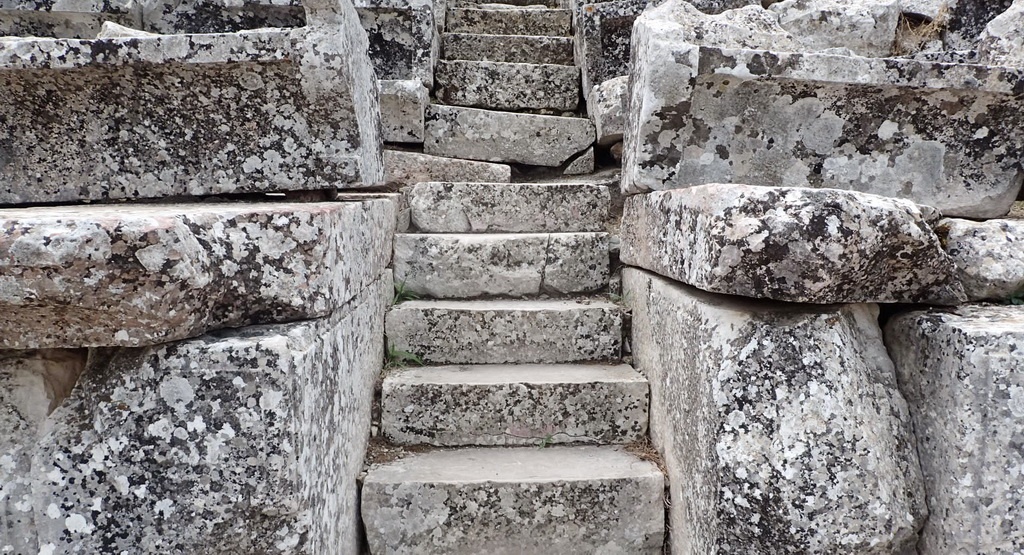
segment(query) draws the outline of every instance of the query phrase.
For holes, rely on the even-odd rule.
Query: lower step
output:
[[[644,377],[628,365],[482,365],[410,368],[396,371],[384,379],[382,398],[382,428],[388,439],[401,444],[429,444],[439,446],[485,445],[545,445],[557,443],[628,443],[645,437],[647,426],[648,384]]]
[[[620,448],[604,447],[472,448],[421,453],[369,469],[362,489],[362,512],[371,554],[430,554],[437,553],[470,554],[586,554],[601,553],[660,554],[664,535],[663,475],[654,464],[642,460]]]

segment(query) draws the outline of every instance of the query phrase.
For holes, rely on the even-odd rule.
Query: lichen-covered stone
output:
[[[980,58],[985,62],[994,65],[1000,65],[1024,67],[1024,2],[1018,0],[1007,10],[990,21],[979,37]]]
[[[448,60],[475,60],[499,62],[573,65],[573,39],[568,37],[516,35],[491,35],[456,33],[446,33],[443,38],[443,55]]]
[[[434,182],[417,184],[404,190],[409,200],[412,224],[419,231],[434,233],[492,233],[589,232],[603,231],[610,214],[610,194],[607,186],[587,183],[563,183],[541,184],[519,183],[466,183]]]
[[[1008,306],[966,306],[955,309],[899,314],[886,325],[886,341],[897,368],[900,387],[911,408],[930,514],[922,531],[918,550],[921,555],[969,554],[990,555],[1024,552],[1024,497],[1021,493],[1020,481],[1024,458],[1021,446],[1024,442],[1024,355],[1024,309]]]
[[[590,147],[581,154],[572,159],[568,164],[562,173],[566,176],[575,176],[591,174],[595,171],[596,161],[594,148]]]
[[[68,400],[47,418],[47,432],[31,446],[32,472],[16,476],[29,490],[13,509],[32,524],[14,531],[33,548],[21,553],[302,553],[358,553],[357,475],[361,471],[369,430],[373,385],[382,364],[382,317],[392,284],[382,278],[364,289],[349,306],[323,319],[280,325],[251,327],[153,347],[91,351],[89,364]],[[0,483],[8,483],[7,467],[0,464]]]
[[[573,111],[578,107],[580,100],[579,69],[574,66],[548,64],[455,60],[438,61],[435,71],[436,88],[435,95],[440,102],[453,105],[512,111],[532,109],[541,110]]]
[[[536,7],[516,8],[495,8],[490,9],[470,8],[461,8],[449,9],[447,17],[447,31],[451,33],[461,33],[499,35],[564,36],[571,36],[571,11],[562,9],[540,9]]]
[[[248,203],[47,207],[0,210],[0,308],[6,316],[0,321],[0,349],[96,346],[144,346],[197,336],[207,331],[259,323],[282,322],[326,316],[375,279],[389,262],[396,211],[391,201],[373,200],[360,203]]]
[[[886,57],[891,55],[901,12],[900,0],[785,0],[771,4],[769,9],[778,16],[780,26],[794,35],[808,52],[833,48],[846,48],[861,56]]]
[[[395,280],[407,290],[424,297],[439,298],[469,298],[481,296],[523,296],[545,294],[569,294],[594,292],[607,286],[609,271],[608,238],[606,233],[479,234],[400,234],[395,237],[394,264]]]
[[[411,554],[452,553],[555,553],[571,555],[601,553],[630,553],[653,555],[660,553],[664,530],[663,477],[655,465],[619,449],[597,447],[509,448],[505,449],[483,448],[425,452],[369,469],[362,492],[362,508],[370,549],[374,553],[398,552]]]
[[[573,156],[591,146],[595,139],[594,127],[590,119],[490,111],[471,108],[437,105],[432,105],[427,108],[424,151],[429,154],[498,162],[518,163],[542,166],[559,166]]]
[[[626,202],[622,227],[622,261],[711,292],[793,302],[824,303],[877,302],[920,302],[952,305],[966,300],[953,260],[944,252],[933,227],[940,219],[933,209],[918,206],[905,200],[831,189],[757,187],[733,184],[711,184],[630,197]]]
[[[564,362],[617,360],[620,355],[622,315],[619,306],[605,301],[539,300],[507,300],[461,301],[410,301],[398,304],[389,311],[386,322],[386,333],[390,347],[415,354],[427,363],[446,364],[556,363]]]
[[[940,5],[940,17],[944,12],[945,26],[943,37],[944,46],[948,50],[971,50],[977,48],[979,38],[984,32],[986,26],[998,16],[1013,7],[1015,0],[945,0],[945,10]]]
[[[391,150],[384,150],[385,182],[402,185],[410,185],[423,182],[445,181],[450,182],[468,182],[507,183],[511,178],[511,169],[508,165],[428,155],[414,152]]]
[[[847,189],[903,198],[938,208],[945,215],[984,218],[1005,215],[1021,184],[1020,160],[1024,151],[1024,68],[1003,68],[787,51],[775,30],[754,41],[769,40],[770,50],[759,50],[740,35],[727,33],[722,46],[697,45],[695,26],[710,29],[718,22],[675,0],[670,0],[639,17],[635,26],[630,97],[623,166],[623,191],[631,193],[718,182]]]
[[[410,368],[397,371],[384,378],[381,404],[383,432],[391,441],[404,444],[428,444],[440,446],[471,445],[545,445],[553,443],[626,443],[638,440],[646,434],[648,386],[645,379],[628,365],[478,365]]]
[[[897,389],[896,373],[883,345],[874,305],[815,306],[754,301],[704,293],[640,270],[628,268],[623,271],[623,298],[632,311],[632,350],[635,366],[651,383],[651,435],[668,471],[671,495],[669,507],[672,552],[681,555],[729,554],[774,555],[782,553],[889,554],[911,552],[927,513],[922,482],[907,405]]]
[[[942,238],[944,248],[956,264],[958,279],[962,284],[968,300],[1004,300],[1024,293],[1024,220],[991,220],[982,222],[954,219],[943,219],[935,229]]]
[[[378,79],[417,80],[430,89],[433,84],[433,67],[436,62],[439,49],[434,18],[434,2],[430,0],[354,0],[359,19],[368,36],[369,48],[368,52]]]
[[[628,92],[628,76],[623,75],[603,82],[596,86],[591,90],[587,106],[589,115],[594,123],[597,137],[597,144],[605,146],[611,145],[622,140],[624,134],[625,124],[624,115],[627,110]]]
[[[26,36],[76,38],[92,38],[98,33],[105,22],[111,22],[127,24],[135,18],[137,4],[129,0],[0,0],[0,36]]]
[[[629,74],[630,42],[634,20],[642,13],[650,0],[616,0],[585,5],[579,10],[575,27],[575,41],[576,59],[582,71],[582,91],[590,91],[596,86],[610,79]]]
[[[424,111],[429,102],[429,92],[418,80],[382,80],[380,102],[382,134],[382,140],[387,142],[408,143],[422,143],[424,136]]]

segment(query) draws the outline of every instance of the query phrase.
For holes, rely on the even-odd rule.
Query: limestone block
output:
[[[621,450],[596,447],[513,448],[509,449],[483,448],[425,452],[370,469],[364,484],[362,506],[371,553],[399,552],[417,555],[435,553],[557,553],[561,554],[630,553],[649,555],[660,553],[664,529],[662,498],[663,477],[656,466]]]
[[[302,27],[306,19],[301,0],[146,0],[138,3],[141,13],[140,26],[147,31],[163,34],[227,33],[253,29]]]
[[[585,151],[570,162],[563,171],[563,175],[570,176],[574,176],[591,174],[595,171],[596,161],[594,148],[590,147]]]
[[[578,14],[575,29],[576,60],[582,71],[582,91],[590,91],[596,86],[610,79],[628,74],[630,59],[630,39],[634,21],[648,4],[649,0],[616,0],[609,2],[604,2],[583,5]]]
[[[608,234],[604,233],[521,233],[517,234],[400,234],[395,237],[394,266],[395,280],[407,290],[423,297],[440,298],[469,298],[481,296],[521,296],[545,294],[566,294],[594,292],[607,286],[609,271]]]
[[[888,554],[911,552],[927,511],[907,405],[897,389],[896,374],[884,348],[875,305],[812,306],[755,301],[705,293],[640,270],[628,268],[623,271],[623,298],[632,312],[632,349],[635,366],[651,383],[651,435],[667,469],[671,495],[669,507],[672,552],[681,555],[727,554],[772,555],[781,553]]]
[[[130,0],[0,0],[0,36],[26,36],[76,38],[92,38],[98,33],[105,22],[128,24],[135,18],[135,3]]]
[[[350,305],[323,319],[280,325],[250,327],[153,347],[92,350],[87,368],[68,400],[47,418],[47,431],[32,447],[32,472],[14,477],[27,482],[30,493],[15,510],[31,519],[32,526],[14,531],[18,537],[28,537],[32,553],[92,554],[101,553],[358,553],[357,482],[369,434],[373,385],[382,365],[382,319],[391,283],[381,279],[364,289]],[[7,483],[6,468],[0,464],[0,483]]]
[[[439,181],[462,182],[509,182],[511,178],[511,169],[508,165],[441,157],[412,152],[392,150],[384,150],[383,154],[386,182],[402,185],[408,185],[424,182]]]
[[[1021,494],[1020,475],[1024,460],[1021,449],[1024,417],[1024,358],[1020,347],[1024,344],[1024,311],[1019,307],[989,305],[896,315],[886,326],[886,340],[897,368],[900,386],[911,408],[930,511],[918,547],[921,555],[962,554],[992,555],[1024,552],[1024,498]]]
[[[981,34],[979,40],[980,57],[983,62],[994,65],[1000,65],[1024,67],[1024,2],[1017,1],[1007,10],[990,21]]]
[[[0,88],[6,92],[0,100],[0,160],[0,204],[126,199],[354,187],[377,184],[383,175],[380,157],[378,86],[365,52],[366,43],[350,4],[341,0],[339,11],[324,8],[336,20],[333,26],[315,25],[290,30],[272,29],[231,34],[156,36],[81,41],[68,39],[27,39],[7,43],[0,51]]]
[[[575,111],[580,101],[579,69],[574,66],[548,64],[455,60],[438,61],[435,76],[437,87],[435,94],[439,101],[446,104],[512,111],[531,109],[543,109],[565,111]]]
[[[489,35],[458,33],[446,33],[443,38],[443,51],[445,59],[454,60],[473,60],[518,63],[574,65],[573,54],[573,39],[568,37],[513,35]]]
[[[901,0],[786,0],[770,4],[770,10],[778,15],[780,26],[796,36],[805,50],[818,51],[833,48],[846,48],[858,55],[884,58],[891,55],[901,12]]]
[[[939,221],[935,210],[903,200],[834,189],[781,188],[728,184],[712,184],[635,196],[627,200],[623,216],[621,261],[638,266],[707,291],[758,298],[811,303],[890,302],[956,304],[966,300],[953,260],[945,253],[932,226]]]
[[[628,76],[624,75],[606,81],[594,87],[591,91],[587,105],[589,114],[595,126],[598,145],[609,146],[622,140],[625,126],[624,114],[628,108]]]
[[[715,28],[722,20],[705,16],[675,0],[670,0],[638,18],[634,34],[632,75],[623,164],[623,191],[633,193],[718,182],[847,189],[907,199],[937,208],[945,215],[979,218],[999,217],[1007,212],[1023,180],[1019,162],[1024,155],[1024,97],[1016,84],[1024,80],[1024,70],[790,51],[776,31],[764,33],[753,42],[770,40],[771,50],[748,49],[743,36],[725,33],[724,46],[695,45],[695,29]]]
[[[447,17],[447,31],[451,33],[463,33],[497,35],[560,36],[570,36],[572,19],[570,10],[558,9],[514,8],[505,9],[496,7],[482,8],[463,8],[449,9]]]
[[[553,443],[626,443],[637,440],[646,435],[648,386],[645,379],[628,365],[480,365],[409,368],[397,371],[384,378],[382,396],[382,428],[389,439],[400,444],[463,445],[545,445]]]
[[[420,231],[434,233],[491,233],[588,232],[603,231],[610,214],[610,194],[607,186],[585,183],[563,183],[541,184],[519,183],[454,183],[434,182],[417,184],[404,190],[408,198],[413,226]]]
[[[428,90],[417,80],[382,80],[380,101],[382,133],[382,139],[387,142],[410,143],[422,143],[424,136],[424,111],[429,102]]]
[[[442,301],[409,301],[397,305],[389,311],[386,322],[386,333],[390,347],[419,355],[425,362],[440,364],[559,363],[565,362],[618,360],[620,352],[622,317],[619,307],[610,302],[598,301],[546,300],[507,300],[461,301],[446,300]]]
[[[409,80],[418,80],[429,89],[433,84],[433,69],[438,57],[439,46],[434,19],[434,3],[430,0],[354,0],[361,24],[366,31],[369,43],[369,55],[378,79]]]
[[[282,322],[326,316],[376,278],[389,262],[396,210],[390,201],[376,200],[359,203],[298,203],[142,205],[45,207],[0,210],[0,305],[6,317],[0,320],[0,349],[96,346],[144,346],[197,336],[207,331],[259,323]]]
[[[1024,252],[1021,247],[1024,242],[1024,220],[992,220],[983,222],[955,219],[943,219],[935,229],[943,239],[944,248],[956,264],[958,277],[964,288],[968,300],[974,301],[989,300],[1005,300],[1024,293]]]
[[[595,139],[594,125],[586,118],[564,117],[491,111],[469,108],[439,105],[432,105],[427,108],[424,151],[429,154],[498,162],[518,163],[542,166],[559,166],[573,156],[591,146]]]

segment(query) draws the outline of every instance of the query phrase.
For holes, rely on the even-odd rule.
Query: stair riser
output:
[[[580,98],[579,69],[572,66],[469,61],[439,61],[435,70],[436,94],[438,100],[447,104],[497,110],[522,110],[526,109],[572,111],[578,109]]]
[[[450,33],[443,37],[443,57],[450,60],[467,60],[522,63],[574,65],[573,43],[571,38],[542,36],[489,35]]]
[[[567,10],[521,9],[495,10],[473,9],[452,9],[448,11],[446,24],[448,33],[463,33],[501,35],[555,36],[567,37],[571,35],[571,12]]]

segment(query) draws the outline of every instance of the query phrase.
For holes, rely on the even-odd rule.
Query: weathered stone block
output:
[[[819,306],[760,302],[704,293],[640,270],[623,270],[623,297],[632,312],[632,349],[635,367],[651,381],[651,435],[668,471],[671,495],[669,510],[672,552],[681,555],[727,554],[772,555],[781,553],[886,554],[911,552],[927,511],[907,405],[897,389],[896,375],[882,342],[877,308],[871,305]]]
[[[596,163],[596,155],[593,147],[590,147],[569,162],[563,171],[563,175],[568,176],[575,176],[591,174],[595,171]]]
[[[1024,359],[1021,348],[1024,343],[1024,313],[1019,306],[966,306],[955,309],[899,314],[886,325],[886,340],[897,369],[901,389],[910,405],[930,509],[917,550],[923,555],[962,553],[987,555],[1024,552],[1024,498],[1021,494],[1020,477],[1024,462],[1024,427]]]
[[[424,115],[425,109],[429,102],[428,90],[417,80],[382,80],[380,101],[382,133],[382,139],[387,142],[408,143],[422,143],[424,136]]]
[[[467,445],[547,445],[553,443],[626,443],[637,440],[646,435],[648,386],[645,379],[630,366],[564,365],[480,365],[409,368],[390,374],[383,382],[382,401],[382,427],[389,440],[404,444],[428,444],[442,446]]]
[[[707,291],[758,298],[810,303],[901,302],[956,304],[966,300],[953,260],[945,253],[933,228],[940,218],[934,210],[904,200],[830,189],[760,187],[729,184],[711,184],[630,197],[626,202],[622,227],[621,260]]]
[[[982,222],[954,219],[943,219],[935,229],[943,239],[944,248],[956,264],[958,277],[964,288],[968,300],[1005,300],[1024,293],[1024,253],[1021,248],[1024,238],[1024,220],[993,220]]]
[[[108,21],[125,24],[131,23],[136,17],[136,4],[130,0],[0,0],[0,36],[12,37],[17,36],[54,37],[69,38],[93,38],[99,32],[104,22]]]
[[[1024,69],[843,56],[824,53],[783,51],[777,30],[771,28],[759,36],[727,34],[719,45],[695,44],[696,28],[714,30],[723,19],[713,19],[672,0],[644,14],[635,25],[630,100],[623,166],[623,191],[630,193],[720,182],[847,189],[909,199],[935,207],[947,215],[988,218],[1006,214],[1024,179],[1020,164],[1024,151]]]
[[[447,31],[451,33],[463,33],[495,35],[562,36],[571,36],[571,11],[562,9],[524,8],[503,8],[495,6],[484,9],[474,8],[465,8],[449,9],[447,17]]]
[[[635,553],[649,555],[660,553],[664,527],[662,492],[664,480],[656,466],[618,449],[593,447],[514,448],[510,449],[470,449],[421,453],[370,469],[363,487],[362,506],[371,553],[401,552],[410,554],[449,553]]]
[[[422,182],[444,181],[453,182],[497,182],[508,183],[511,178],[511,169],[508,165],[435,156],[412,152],[392,150],[384,150],[385,182],[403,185],[410,185]]]
[[[574,65],[573,54],[573,39],[568,37],[513,35],[490,35],[455,33],[446,33],[443,37],[443,49],[444,57],[450,60],[474,60],[519,63]]]
[[[298,203],[146,205],[51,207],[0,210],[0,306],[6,315],[0,322],[0,348],[15,349],[94,346],[144,346],[197,336],[207,331],[259,323],[282,322],[326,316],[375,279],[390,260],[396,209],[390,201],[375,200],[358,203]]]
[[[378,79],[409,80],[418,80],[429,89],[433,84],[433,69],[439,53],[439,43],[434,18],[434,2],[430,0],[354,0],[361,24],[368,36],[369,48],[368,52]]]
[[[576,59],[582,71],[582,91],[590,91],[596,86],[610,79],[628,74],[630,59],[630,39],[634,21],[644,10],[650,0],[616,0],[616,1],[586,4],[578,12],[575,30]]]
[[[815,51],[837,48],[846,48],[858,55],[884,58],[893,54],[893,44],[901,13],[901,0],[784,0],[770,4],[770,10],[778,15],[779,25],[797,37],[806,50]]]
[[[1017,1],[1004,12],[990,21],[979,37],[980,58],[989,64],[1024,67],[1024,2]]]
[[[625,114],[628,109],[628,76],[621,76],[606,81],[596,86],[591,90],[589,99],[587,104],[588,112],[595,126],[598,145],[608,146],[622,140],[625,127]]]
[[[610,194],[607,186],[585,183],[554,183],[550,184],[508,183],[449,183],[435,182],[417,184],[404,190],[408,198],[413,226],[420,231],[434,233],[493,233],[590,232],[603,231],[610,216]]]
[[[386,322],[388,342],[391,347],[416,354],[428,363],[447,364],[556,363],[564,362],[617,360],[620,353],[622,317],[620,308],[613,303],[602,301],[538,300],[521,301],[517,300],[447,301],[411,301],[398,304],[389,311]]]
[[[438,100],[446,104],[510,111],[533,109],[573,111],[580,105],[579,69],[574,66],[547,64],[456,60],[438,61],[435,77],[437,84],[435,94]]]

